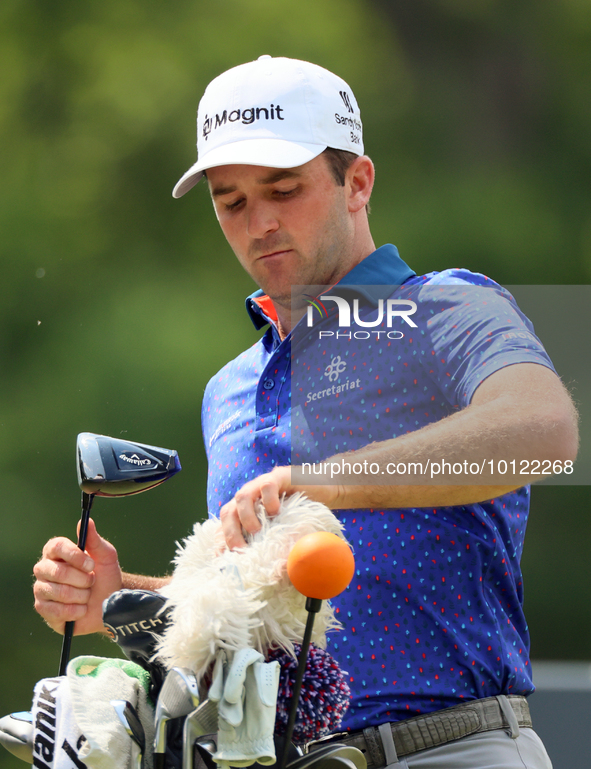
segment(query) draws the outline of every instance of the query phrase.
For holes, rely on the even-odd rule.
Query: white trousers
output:
[[[435,748],[427,749],[400,759],[396,762],[389,764],[388,769],[552,769],[552,764],[541,740],[533,729],[520,727],[518,736],[514,739],[503,729],[475,734]]]

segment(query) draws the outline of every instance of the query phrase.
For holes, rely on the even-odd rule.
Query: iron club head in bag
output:
[[[144,757],[146,744],[144,728],[134,707],[127,700],[111,700],[111,704],[115,710],[118,717],[128,735],[132,738],[135,749],[135,761],[132,760],[132,769],[143,769],[144,763]]]
[[[217,704],[210,700],[206,699],[193,712],[189,714],[185,720],[183,728],[183,760],[182,769],[194,769],[194,761],[195,741],[200,737],[217,733],[218,727],[218,717]],[[212,747],[211,754],[216,753],[217,747],[214,742],[210,747]]]
[[[155,769],[163,769],[166,750],[166,726],[169,720],[185,716],[195,710],[199,704],[199,692],[196,677],[191,671],[185,668],[173,667],[167,675],[157,700],[155,712],[154,763]]]
[[[80,433],[77,439],[76,455],[78,480],[82,493],[82,512],[77,546],[84,551],[85,547],[90,511],[95,496],[110,497],[120,497],[140,493],[159,485],[181,470],[177,451],[91,433]],[[74,626],[74,622],[66,622],[59,669],[59,674],[64,676],[69,658]]]

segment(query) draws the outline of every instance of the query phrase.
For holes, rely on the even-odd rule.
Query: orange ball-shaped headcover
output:
[[[348,585],[353,577],[355,564],[353,554],[349,545],[335,534],[323,531],[307,534],[297,541],[291,550],[287,562],[287,572],[292,583],[299,592],[309,598],[328,599],[340,594]]]

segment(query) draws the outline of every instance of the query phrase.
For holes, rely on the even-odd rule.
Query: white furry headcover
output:
[[[156,657],[168,667],[176,666],[189,667],[201,681],[221,648],[234,651],[246,647],[254,647],[264,655],[271,646],[280,647],[295,657],[293,643],[301,643],[306,622],[305,598],[293,587],[287,575],[286,561],[293,544],[304,535],[318,531],[329,531],[343,538],[343,526],[326,506],[308,499],[300,493],[282,500],[279,514],[268,518],[261,505],[257,511],[263,527],[255,535],[247,535],[247,548],[216,555],[221,524],[216,518],[194,526],[194,533],[178,546],[171,583],[161,590],[172,606],[171,623],[158,644]],[[328,602],[324,601],[320,612],[316,616],[311,642],[323,649],[326,644],[326,632],[340,627]]]

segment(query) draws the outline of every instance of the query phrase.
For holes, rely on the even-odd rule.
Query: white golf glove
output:
[[[217,751],[213,757],[216,764],[245,767],[257,762],[264,765],[274,764],[276,760],[273,737],[280,669],[278,661],[266,663],[263,656],[253,648],[243,648],[229,658],[225,651],[220,651],[215,663],[212,682],[209,692],[209,699],[218,703],[218,736]]]

